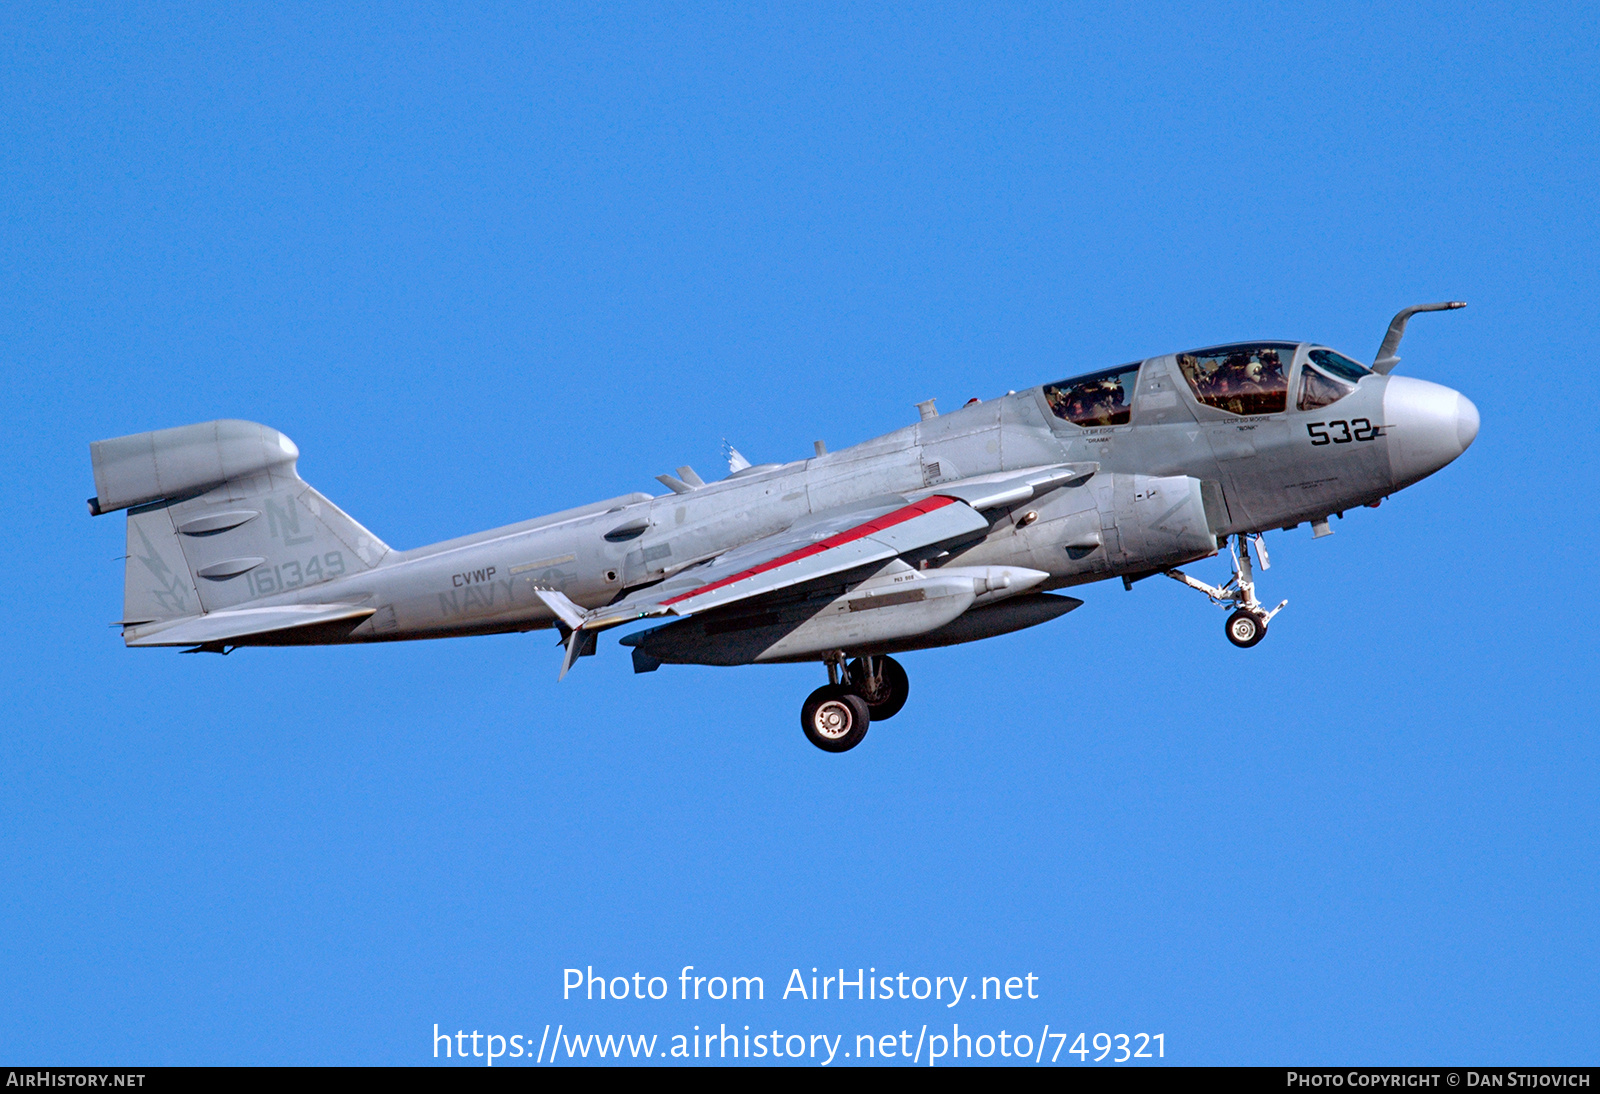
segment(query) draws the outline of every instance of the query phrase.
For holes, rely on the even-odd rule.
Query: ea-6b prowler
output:
[[[1463,306],[1453,302],[1408,308],[1396,315],[1371,367],[1315,343],[1245,342],[1144,359],[937,414],[929,399],[918,423],[846,449],[788,463],[752,465],[730,447],[728,477],[707,483],[688,466],[658,477],[670,494],[635,493],[411,551],[394,551],[298,477],[296,445],[269,427],[230,419],[93,442],[94,514],[128,509],[124,642],[225,653],[235,647],[388,641],[557,628],[564,646],[563,676],[606,629],[650,619],[660,623],[624,636],[638,673],[669,664],[825,663],[829,681],[803,703],[802,727],[817,747],[841,753],[861,742],[871,720],[892,717],[908,699],[907,675],[891,654],[980,640],[1042,624],[1083,603],[1049,591],[1118,576],[1126,583],[1164,573],[1230,609],[1225,634],[1237,647],[1255,646],[1278,611],[1257,601],[1252,560],[1267,568],[1260,532],[1310,522],[1316,536],[1329,534],[1329,516],[1378,501],[1444,467],[1471,445],[1480,424],[1476,407],[1453,389],[1390,373],[1410,315]],[[1176,567],[1228,550],[1234,577],[1213,588]]]

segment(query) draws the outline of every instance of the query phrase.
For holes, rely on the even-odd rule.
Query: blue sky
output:
[[[1167,1060],[1190,1063],[1592,1063],[1597,1046],[1595,653],[1596,277],[1597,16],[1583,5],[803,7],[290,6],[257,10],[37,4],[0,13],[0,434],[8,636],[0,646],[0,1058],[31,1063],[432,1062],[431,1031],[676,1033],[721,1025],[854,1035],[970,1019],[972,1028],[1164,1033]],[[1225,643],[1219,612],[1171,582],[1090,586],[1083,609],[1045,627],[977,645],[910,655],[911,704],[844,757],[811,748],[795,722],[817,667],[632,670],[612,638],[563,683],[549,633],[372,648],[243,651],[226,659],[120,647],[122,518],[88,518],[89,440],[225,416],[266,422],[296,439],[302,475],[396,548],[413,546],[636,489],[686,461],[711,474],[724,436],[755,461],[802,458],[817,437],[836,449],[914,421],[916,400],[958,403],[1157,353],[1251,336],[1317,339],[1368,360],[1399,306],[1453,297],[1472,306],[1413,324],[1401,370],[1463,390],[1483,414],[1478,442],[1451,467],[1312,543],[1308,529],[1275,534],[1262,597],[1291,603],[1252,652]],[[1037,977],[1041,998],[963,1010],[775,1000],[792,968]],[[563,1002],[564,967],[675,977],[688,966],[767,980],[762,1004]]]

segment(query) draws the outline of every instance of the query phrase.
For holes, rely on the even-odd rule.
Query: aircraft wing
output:
[[[914,502],[887,503],[798,523],[785,531],[745,545],[604,608],[586,614],[578,624],[583,630],[598,630],[640,618],[667,614],[687,616],[780,590],[804,582],[895,557],[907,551],[987,531],[990,522],[968,504],[954,498],[936,495]]]
[[[798,523],[784,532],[727,552],[703,568],[697,567],[648,591],[649,599],[676,615],[689,615],[877,561],[885,561],[908,551],[987,531],[990,523],[979,511],[1018,503],[1061,486],[1088,480],[1098,469],[1098,463],[1053,465],[957,480],[910,496],[909,504],[887,504]],[[616,610],[629,607],[629,599],[602,611],[608,626]]]
[[[906,498],[895,496],[800,521],[782,532],[745,544],[602,608],[585,611],[557,590],[535,589],[535,593],[555,612],[568,636],[563,676],[586,646],[588,634],[643,618],[670,615],[688,616],[768,594],[812,580],[894,558],[906,552],[988,532],[991,523],[979,510],[1016,504],[1056,488],[1085,481],[1098,470],[1098,463],[1049,465],[953,481]]]

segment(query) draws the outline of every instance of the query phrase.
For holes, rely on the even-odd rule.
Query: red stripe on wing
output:
[[[860,539],[954,503],[957,499],[935,495],[889,513],[861,525],[683,594],[661,602],[664,607],[696,597]]]

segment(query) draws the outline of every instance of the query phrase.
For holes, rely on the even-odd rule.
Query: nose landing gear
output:
[[[1269,612],[1256,598],[1250,552],[1252,541],[1263,571],[1271,566],[1259,533],[1249,537],[1244,534],[1237,535],[1237,548],[1230,542],[1229,548],[1233,562],[1234,574],[1227,584],[1216,588],[1175,569],[1164,572],[1167,576],[1203,593],[1218,606],[1235,608],[1225,624],[1225,634],[1230,642],[1240,648],[1252,648],[1265,636],[1269,621],[1288,604],[1286,599]]]
[[[814,691],[803,704],[801,717],[802,727],[809,741],[826,752],[844,752],[854,747],[864,738],[871,721],[886,719],[899,712],[909,696],[908,676],[900,664],[888,656],[864,656],[846,664],[843,652],[835,652],[826,658],[830,683]]]

